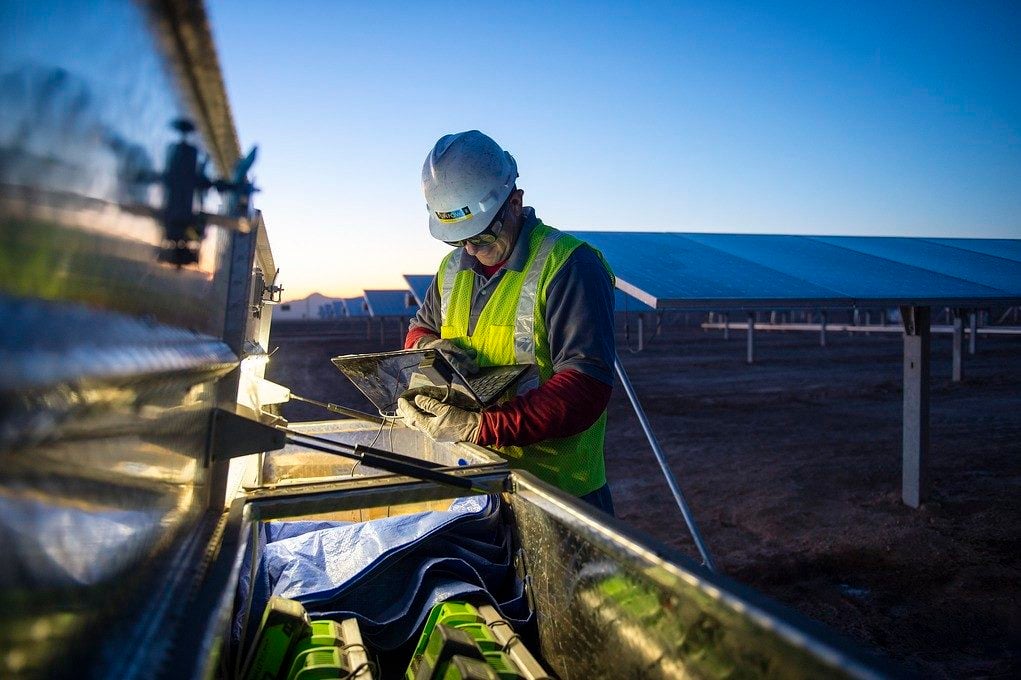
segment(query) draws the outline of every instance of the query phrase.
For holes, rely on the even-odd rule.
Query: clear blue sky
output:
[[[526,200],[548,224],[568,229],[1021,237],[1021,2],[801,3],[264,2],[211,0],[209,8],[242,145],[260,144],[257,205],[264,210],[288,298],[316,290],[331,295],[358,295],[363,287],[402,287],[401,273],[431,273],[447,248],[429,238],[420,183],[421,163],[438,136],[475,127],[489,134],[517,157]]]

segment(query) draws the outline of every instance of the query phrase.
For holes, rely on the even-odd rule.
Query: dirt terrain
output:
[[[1021,337],[979,337],[977,356],[966,356],[964,383],[950,382],[950,336],[933,336],[932,355],[930,493],[920,510],[908,509],[900,501],[902,344],[899,334],[830,335],[824,349],[812,333],[757,333],[755,365],[746,365],[744,333],[732,331],[731,338],[680,324],[680,316],[638,353],[629,352],[623,333],[618,334],[618,350],[720,570],[887,656],[906,669],[927,677],[1021,677]],[[609,408],[607,467],[619,518],[694,557],[698,556],[626,396],[618,385]],[[333,324],[276,324],[270,346],[279,347],[270,364],[269,377],[291,387],[297,394],[368,410],[368,403],[327,362],[335,354],[397,348],[396,321],[390,321],[381,347],[377,323],[352,320]],[[322,419],[324,414],[311,405],[285,404],[283,414],[291,420]]]

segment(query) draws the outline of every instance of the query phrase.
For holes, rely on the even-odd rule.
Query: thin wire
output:
[[[502,648],[504,652],[509,652],[512,643],[517,642],[521,643],[521,638],[516,632],[511,624],[505,620],[499,619],[489,624],[490,628],[495,628],[500,625],[506,626],[509,630],[510,634],[507,641]]]
[[[366,670],[369,670],[374,675],[378,675],[378,671],[375,663],[371,661],[365,661],[342,677],[343,678],[355,678]]]
[[[386,420],[382,421],[384,422],[379,423],[379,427],[377,430],[375,435],[371,441],[368,446],[374,447],[376,443],[386,424]]]

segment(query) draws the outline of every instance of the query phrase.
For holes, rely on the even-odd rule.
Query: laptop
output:
[[[463,376],[446,358],[442,353],[434,349],[413,350],[335,356],[331,361],[382,414],[391,414],[396,411],[398,399],[406,390],[426,386],[449,387],[459,393],[457,403],[473,410],[480,410],[496,402],[532,365],[528,364],[486,367],[469,376]]]

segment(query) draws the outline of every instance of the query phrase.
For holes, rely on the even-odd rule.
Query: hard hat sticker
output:
[[[468,206],[466,206],[460,209],[448,212],[441,212],[437,211],[435,214],[440,221],[446,223],[450,223],[457,222],[472,218],[473,216]]]

